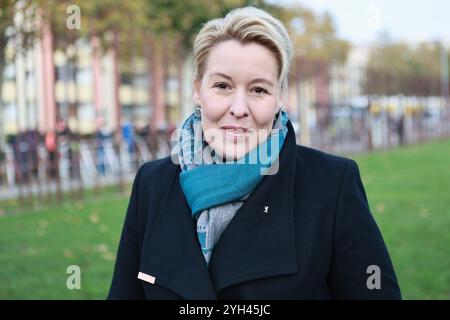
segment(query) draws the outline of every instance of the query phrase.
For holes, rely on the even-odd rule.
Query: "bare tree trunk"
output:
[[[80,129],[78,124],[75,132],[70,131],[70,135],[68,137],[69,148],[70,152],[70,156],[69,160],[71,172],[70,173],[70,180],[74,180],[77,186],[75,192],[71,190],[71,194],[72,194],[79,198],[84,198],[83,183],[81,175],[80,155],[79,150],[80,140],[79,129]],[[74,113],[74,116],[78,116],[79,102],[79,92],[77,80],[77,76],[78,48],[75,48],[74,54],[68,58],[73,67],[73,74],[68,78],[73,80],[75,87],[75,101],[72,105],[68,100],[69,112],[69,119],[72,113]],[[77,120],[77,125],[79,122]]]
[[[296,81],[297,103],[297,108],[299,115],[300,121],[300,143],[306,146],[309,146],[311,142],[310,140],[310,136],[308,120],[308,107],[306,103],[302,103],[301,89],[302,77],[301,70],[302,66],[301,62],[302,62],[301,58],[298,58],[296,68]]]
[[[29,82],[29,70],[28,57],[27,58],[28,52],[24,52],[24,64],[25,76],[24,80],[25,96],[24,103],[25,101],[25,133],[27,149],[27,157],[26,164],[27,162],[26,170],[27,172],[26,177],[27,177],[26,181],[28,192],[28,202],[31,207],[33,204],[33,194],[32,189],[34,177],[33,176],[33,170],[34,160],[32,146],[31,144],[33,136],[30,111],[31,107],[29,98],[28,94],[27,86]]]
[[[5,152],[6,148],[5,147],[6,144],[4,130],[3,107],[3,100],[2,96],[4,79],[4,70],[6,62],[5,55],[5,50],[6,42],[3,36],[0,34],[0,153]],[[2,158],[2,154],[0,154],[0,178],[3,184],[6,178],[6,153],[4,153]]]
[[[56,129],[56,122],[59,117],[59,110],[56,104],[55,97],[55,78],[54,80],[55,69],[53,57],[54,49],[53,43],[54,35],[48,24],[45,24],[43,28],[43,45],[46,52],[45,61],[46,68],[44,68],[45,72],[49,72],[47,81],[46,82],[46,102],[48,110],[49,121],[48,126],[56,135],[56,141],[55,160],[53,158],[52,169],[55,170],[56,194],[57,202],[61,203],[63,199],[59,169],[60,158],[58,137]]]
[[[182,109],[184,102],[185,87],[184,86],[184,64],[185,60],[184,53],[182,46],[182,43],[181,38],[178,42],[177,59],[177,69],[178,91],[178,112],[181,117],[182,113]]]
[[[162,82],[161,90],[162,92],[162,102],[160,106],[161,107],[159,116],[157,120],[158,129],[164,129],[167,127],[168,113],[168,93],[166,89],[166,85],[169,79],[170,74],[169,73],[169,66],[171,62],[170,47],[168,43],[169,39],[168,35],[164,32],[162,40],[162,76],[161,74]]]
[[[159,120],[162,116],[162,111],[164,111],[165,97],[164,90],[165,86],[164,85],[162,54],[162,50],[160,40],[160,38],[152,35],[148,35],[147,52],[149,72],[150,95],[151,99],[150,108],[151,106],[148,130],[147,143],[153,156],[156,157],[158,150],[158,142],[157,135],[160,124]]]
[[[93,154],[95,161],[95,165],[96,173],[94,179],[94,192],[98,195],[100,192],[100,179],[98,169],[98,134],[100,131],[100,119],[104,116],[100,113],[102,106],[101,107],[100,93],[101,87],[100,83],[101,79],[100,69],[100,56],[99,52],[100,48],[100,40],[98,36],[94,33],[91,37],[92,57],[93,67],[93,90],[94,94],[95,116],[95,127],[96,133],[95,138],[95,151]]]
[[[151,123],[150,128],[151,128],[150,132],[155,140],[155,150],[154,154],[156,155],[159,148],[157,136],[159,134],[159,130],[165,125],[165,107],[166,103],[165,98],[165,70],[163,54],[163,43],[160,42],[164,39],[158,37],[156,42],[154,43],[152,55],[152,59],[153,73],[152,71],[153,79],[153,98],[154,112]]]
[[[0,35],[0,150],[4,150],[5,139],[4,130],[3,108],[3,100],[2,96],[4,79],[4,70],[6,62],[5,56],[5,52],[6,42],[3,37],[4,36]]]
[[[119,190],[122,194],[125,191],[124,180],[121,159],[121,151],[120,153],[122,142],[122,133],[121,131],[122,113],[119,94],[121,79],[118,60],[119,48],[118,33],[114,31],[113,54],[113,62],[115,85],[114,91],[115,99],[115,108],[116,112],[115,116],[116,120],[116,130],[114,136],[114,147],[115,151],[118,156],[119,170],[118,168],[119,180]]]
[[[24,203],[25,194],[24,187],[24,175],[22,161],[23,163],[21,148],[21,142],[23,134],[21,127],[20,119],[19,100],[18,101],[20,92],[16,92],[15,98],[16,110],[16,122],[17,130],[15,142],[15,146],[14,159],[16,175],[16,183],[18,190],[19,203],[22,204]],[[14,60],[15,76],[19,72],[17,68],[16,58],[14,56]],[[15,84],[17,91],[17,80]]]

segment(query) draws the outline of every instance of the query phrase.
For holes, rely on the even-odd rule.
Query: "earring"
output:
[[[281,115],[282,107],[280,106],[275,115],[275,120],[278,119],[279,116]]]
[[[194,114],[195,117],[200,118],[201,116],[201,109],[198,105],[195,109]]]
[[[274,123],[277,121],[281,114],[282,108],[281,106],[280,106],[276,113],[274,117],[273,122]]]

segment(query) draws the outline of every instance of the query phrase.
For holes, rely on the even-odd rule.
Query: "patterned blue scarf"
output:
[[[218,156],[205,140],[201,125],[201,114],[195,112],[187,118],[182,126],[178,141],[178,157],[182,171],[180,175],[180,184],[192,212],[193,217],[197,220],[197,231],[199,240],[205,259],[208,264],[214,246],[222,233],[237,211],[266,174],[274,174],[275,165],[287,134],[287,114],[281,110],[274,119],[272,132],[267,139],[245,155],[241,159],[224,162],[222,158]]]

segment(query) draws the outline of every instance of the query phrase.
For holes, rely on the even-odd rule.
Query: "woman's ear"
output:
[[[193,100],[195,105],[200,105],[199,93],[200,87],[200,80],[196,78],[194,78],[193,83]]]
[[[277,114],[282,108],[282,106],[284,106],[288,105],[288,93],[286,92],[282,92],[279,97],[278,102],[277,100],[278,105]]]

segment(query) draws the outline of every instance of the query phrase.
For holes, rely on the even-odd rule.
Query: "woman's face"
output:
[[[194,100],[202,109],[202,128],[207,142],[221,157],[227,159],[239,159],[259,144],[266,140],[272,128],[274,117],[278,110],[278,70],[276,58],[270,50],[260,44],[254,43],[242,44],[235,40],[228,40],[217,44],[209,52],[203,76],[200,80],[194,80]]]

